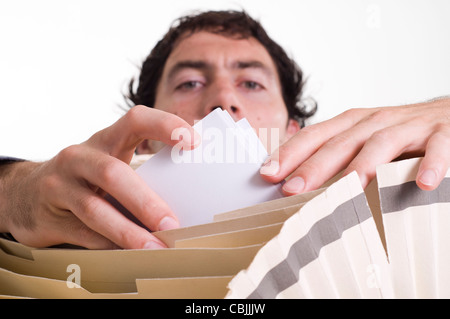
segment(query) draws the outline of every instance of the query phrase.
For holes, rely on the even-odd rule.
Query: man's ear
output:
[[[301,128],[300,129],[300,125],[297,121],[293,119],[289,119],[289,121],[286,130],[285,141],[286,141],[296,134]]]

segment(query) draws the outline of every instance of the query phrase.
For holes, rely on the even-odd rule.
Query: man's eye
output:
[[[189,90],[195,89],[196,88],[200,86],[201,86],[201,82],[197,81],[188,81],[179,85],[176,89]]]
[[[263,87],[260,84],[254,81],[245,81],[244,83],[243,81],[243,85],[246,89],[253,90],[260,89]]]

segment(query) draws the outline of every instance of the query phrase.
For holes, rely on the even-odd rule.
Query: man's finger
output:
[[[72,215],[70,222],[66,217],[63,223],[58,224],[58,226],[55,230],[56,234],[53,235],[52,242],[57,242],[71,244],[90,249],[118,249],[121,247],[116,244],[110,240],[100,234],[96,232],[91,229],[77,218],[71,211],[66,213]]]
[[[433,134],[428,141],[424,158],[421,163],[417,175],[416,182],[419,187],[424,190],[434,190],[441,182],[444,178],[450,166],[450,128],[443,128],[443,129]]]
[[[166,248],[166,245],[146,230],[131,221],[119,212],[105,199],[94,192],[84,187],[80,187],[77,189],[75,188],[72,194],[72,200],[69,204],[72,212],[79,218],[84,225],[113,242],[120,247],[126,249],[159,248]]]
[[[409,124],[400,124],[377,131],[367,140],[359,153],[350,163],[343,173],[345,175],[353,171],[357,172],[360,178],[362,186],[365,188],[376,175],[376,167],[381,164],[388,163],[397,158],[404,153],[415,152],[425,147],[426,139],[423,137],[428,135],[423,132],[423,128],[414,126]]]
[[[112,156],[128,162],[130,159],[129,157],[139,143],[146,139],[161,141],[171,146],[181,143],[184,148],[190,149],[195,147],[200,144],[200,135],[185,121],[176,115],[156,109],[139,105],[132,108],[121,118],[116,123],[92,136],[87,143],[101,149]],[[177,134],[173,135],[173,131],[183,129],[183,134]]]
[[[354,109],[343,113],[329,120],[303,128],[288,141],[279,147],[270,157],[262,167],[260,171],[263,178],[269,182],[276,183],[280,182],[288,176],[298,167],[311,157],[325,144],[334,137],[351,128],[363,118],[369,114],[369,110],[365,109]],[[329,158],[326,163],[329,164]]]
[[[99,187],[114,198],[148,228],[154,231],[163,230],[179,227],[177,218],[166,202],[159,197],[129,165],[113,157],[108,156],[97,150],[88,147],[80,146],[72,146],[76,151],[69,151],[74,153],[66,163],[65,165],[70,165],[69,171],[73,172],[75,176],[80,177],[82,181],[87,181],[91,184]],[[88,187],[87,182],[85,187]]]

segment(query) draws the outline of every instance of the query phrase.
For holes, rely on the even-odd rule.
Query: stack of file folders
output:
[[[222,189],[219,197],[207,193],[208,201],[204,206],[201,199],[190,200],[191,193],[174,205],[182,223],[182,228],[153,233],[170,247],[159,250],[90,250],[74,247],[36,249],[5,239],[0,239],[0,296],[11,298],[282,298],[450,298],[450,231],[450,172],[435,191],[421,191],[414,182],[421,158],[390,163],[378,167],[376,179],[363,191],[356,171],[315,191],[289,197],[281,197],[278,185],[263,186],[253,179],[266,155],[263,151],[250,165],[239,169],[250,172],[248,176],[233,176],[232,167],[224,174],[236,181],[237,196],[230,189]],[[148,183],[158,179],[163,169],[152,171],[170,152],[167,148],[136,169],[144,178],[149,176]],[[164,192],[170,193],[172,185],[168,184],[167,188],[163,185],[151,185],[170,203]],[[217,198],[224,198],[229,204],[213,205]],[[199,167],[195,167],[191,173],[197,176]],[[193,220],[189,218],[193,211],[198,212]],[[247,135],[245,141],[252,140],[251,135]],[[182,181],[175,187],[184,187]],[[217,167],[207,173],[217,171]]]

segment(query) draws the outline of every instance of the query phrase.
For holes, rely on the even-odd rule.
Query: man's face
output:
[[[245,117],[258,134],[260,128],[273,129],[279,129],[280,143],[286,140],[298,131],[299,127],[295,121],[288,119],[288,113],[282,96],[280,83],[275,64],[266,49],[255,38],[243,39],[237,39],[202,31],[182,39],[173,50],[166,63],[157,90],[156,99],[154,107],[177,115],[193,125],[195,121],[201,119],[217,107],[225,108],[234,119],[238,120]]]

